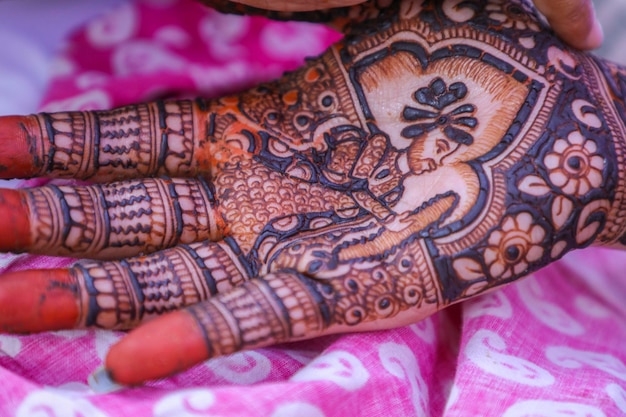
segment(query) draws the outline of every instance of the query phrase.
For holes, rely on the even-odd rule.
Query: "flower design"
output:
[[[477,119],[473,117],[476,107],[472,104],[460,102],[467,96],[467,87],[461,82],[455,82],[449,86],[440,78],[436,78],[426,87],[418,89],[414,94],[414,99],[421,105],[430,107],[431,109],[416,108],[408,106],[403,109],[403,116],[406,121],[413,122],[419,122],[410,125],[403,129],[401,133],[403,137],[410,139],[417,138],[437,128],[441,129],[447,138],[460,144],[471,145],[474,140],[473,136],[461,128],[472,129],[477,126]],[[445,111],[454,105],[450,111]]]
[[[535,32],[539,32],[540,28],[538,24],[531,15],[522,5],[511,3],[507,0],[497,0],[490,3],[486,6],[486,9],[489,13],[489,18],[499,23],[502,27],[507,28],[521,30],[531,30]]]
[[[593,140],[585,139],[579,131],[574,131],[565,139],[559,139],[555,141],[552,152],[548,153],[544,159],[544,163],[549,173],[549,179],[556,187],[561,187],[564,193],[577,196],[582,196],[588,193],[590,189],[599,187],[602,182],[602,170],[604,166],[604,158],[597,151],[597,145]]]
[[[488,239],[488,246],[484,253],[484,260],[491,276],[496,279],[506,279],[524,272],[530,264],[540,259],[544,253],[542,242],[545,236],[545,231],[541,226],[534,223],[532,216],[529,212],[522,212],[516,215],[508,216],[503,221],[501,229],[493,231]]]

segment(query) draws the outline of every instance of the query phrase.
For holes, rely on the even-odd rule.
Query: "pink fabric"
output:
[[[626,415],[626,279],[626,253],[593,249],[575,253],[521,282],[447,310],[412,326],[386,331],[329,337],[248,352],[211,360],[177,376],[138,388],[105,395],[93,394],[85,384],[88,374],[100,365],[108,347],[123,334],[104,331],[70,331],[24,336],[0,335],[0,415],[37,416],[281,416],[313,417],[326,416],[609,416]],[[49,110],[105,108],[148,99],[170,93],[214,95],[237,90],[298,66],[305,55],[317,54],[338,36],[321,27],[219,15],[187,0],[145,0],[116,10],[76,33],[55,65],[55,76],[42,109]],[[69,265],[70,260],[8,255],[0,257],[0,272]]]

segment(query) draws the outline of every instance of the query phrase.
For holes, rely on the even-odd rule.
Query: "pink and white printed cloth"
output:
[[[575,253],[522,281],[446,310],[412,326],[387,331],[335,336],[247,352],[211,360],[179,375],[141,387],[105,395],[92,393],[85,383],[90,372],[99,367],[108,348],[122,333],[86,330],[57,332],[26,336],[0,335],[0,415],[65,417],[80,416],[270,416],[274,417],[395,416],[586,416],[593,417],[626,415],[626,252],[592,249]],[[305,56],[318,54],[338,36],[326,28],[302,24],[270,22],[259,18],[223,16],[188,0],[138,0],[94,21],[73,36],[54,66],[55,74],[42,108],[47,111],[108,108],[174,93],[211,96],[236,91],[299,66]],[[71,260],[45,257],[1,255],[0,272],[66,266]]]

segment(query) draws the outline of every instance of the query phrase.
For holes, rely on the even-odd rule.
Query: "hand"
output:
[[[0,193],[0,250],[83,257],[70,269],[11,273],[0,278],[0,329],[11,332],[30,332],[74,327],[137,328],[112,348],[105,361],[106,373],[116,382],[131,385],[177,372],[205,359],[241,350],[335,333],[390,328],[415,322],[451,304],[515,280],[582,246],[623,242],[626,229],[624,115],[625,69],[570,50],[542,28],[534,13],[523,5],[495,0],[482,6],[454,0],[435,6],[416,0],[403,0],[383,9],[373,2],[352,9],[344,40],[294,73],[244,93],[215,100],[153,102],[108,111],[62,113],[0,118],[0,175],[4,178],[41,176],[89,179],[93,186],[52,186]],[[342,10],[328,18],[346,19]]]
[[[601,46],[603,38],[602,28],[595,16],[592,0],[533,0],[536,6],[547,18],[551,26],[560,37],[574,47],[584,50],[594,49]],[[288,12],[297,12],[326,9],[332,7],[341,7],[352,6],[366,1],[364,0],[336,0],[320,2],[315,2],[304,0],[293,1],[281,0],[233,0],[237,3],[252,7],[270,10]],[[210,2],[212,0],[204,0]]]

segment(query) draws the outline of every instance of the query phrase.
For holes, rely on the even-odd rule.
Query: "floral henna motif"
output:
[[[54,246],[85,254],[150,251],[154,254],[117,262],[80,261],[71,271],[82,309],[78,324],[106,327],[131,327],[145,318],[193,304],[192,308],[170,320],[191,321],[201,336],[198,358],[331,332],[387,327],[413,322],[445,306],[522,277],[563,256],[568,251],[588,245],[626,243],[626,127],[626,70],[568,49],[547,30],[525,2],[493,0],[402,0],[368,2],[358,7],[294,16],[268,14],[276,18],[300,17],[333,22],[344,29],[347,37],[297,71],[241,94],[213,100],[180,101],[140,105],[107,112],[40,115],[24,129],[34,140],[36,173],[104,179],[160,174],[187,176],[192,179],[149,179],[93,188],[51,187],[29,191],[36,232],[46,237],[45,252]],[[223,1],[211,1],[225,11],[250,11]]]
[[[543,252],[542,244],[545,237],[545,232],[541,226],[533,223],[531,213],[523,212],[514,216],[507,217],[504,221],[500,230],[493,230],[488,239],[488,246],[484,253],[485,263],[491,276],[495,279],[504,279],[509,278],[514,274],[518,275],[526,271],[529,265],[541,259]]]
[[[462,145],[471,145],[475,139],[471,135],[459,127],[463,126],[467,129],[471,129],[477,126],[477,119],[472,116],[477,108],[472,104],[458,104],[467,94],[467,88],[464,83],[456,82],[447,87],[444,81],[440,78],[435,78],[429,86],[419,89],[414,96],[415,100],[422,105],[427,105],[437,110],[435,112],[416,108],[409,106],[405,107],[403,114],[404,119],[410,122],[421,121],[405,128],[401,133],[403,137],[414,140],[438,127],[443,130],[444,135],[449,139]],[[454,105],[453,110],[448,108]],[[444,148],[443,152],[448,151]],[[442,113],[447,110],[447,113]]]
[[[554,143],[553,152],[548,153],[544,159],[544,163],[549,173],[549,179],[552,184],[562,189],[564,193],[577,196],[584,196],[592,189],[596,189],[602,184],[602,170],[604,166],[604,158],[597,151],[597,146],[593,140],[584,138],[577,130],[568,135],[567,139],[557,139]]]

